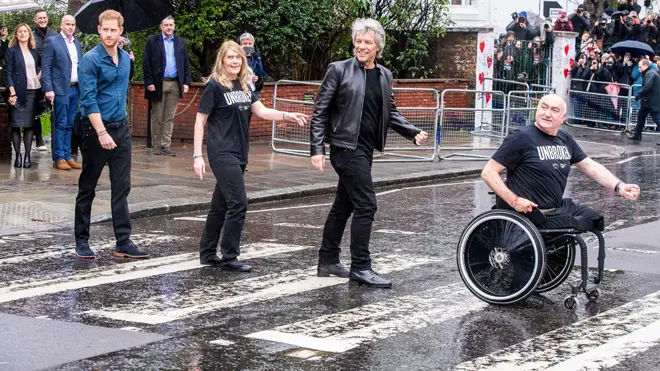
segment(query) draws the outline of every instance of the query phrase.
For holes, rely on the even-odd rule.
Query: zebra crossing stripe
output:
[[[90,311],[82,312],[88,315],[125,321],[152,324],[161,324],[197,315],[234,307],[252,305],[282,297],[347,283],[347,279],[335,277],[316,277],[316,266],[305,269],[286,270],[282,272],[225,283],[195,288],[175,297],[159,295],[141,300]],[[384,274],[404,270],[418,266],[437,263],[448,260],[444,258],[420,257],[401,255],[373,255],[376,260],[375,269],[380,273]]]
[[[97,286],[106,284],[126,281],[189,270],[198,269],[203,267],[199,262],[198,253],[186,253],[177,255],[91,269],[87,270],[82,273],[63,276],[48,277],[40,279],[20,280],[10,282],[5,286],[0,288],[0,303],[65,291]],[[271,243],[253,243],[244,246],[241,258],[246,259],[259,258],[284,253],[310,249],[310,246],[290,245]]]
[[[331,314],[246,335],[246,337],[294,345],[303,348],[326,352],[341,353],[373,341],[420,329],[482,310],[487,305],[469,293],[461,282],[418,293],[363,306],[342,312]]]
[[[610,367],[652,347],[660,344],[660,291],[599,314],[484,356],[458,365],[455,370],[464,371],[523,370],[527,371],[542,370],[564,371],[571,370],[600,370],[604,367]]]

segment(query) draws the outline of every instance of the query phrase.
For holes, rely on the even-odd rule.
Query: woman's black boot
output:
[[[23,168],[30,168],[32,164],[31,161],[30,154],[28,153],[24,155],[23,162]]]
[[[20,153],[15,153],[15,157],[14,166],[15,168],[19,168],[22,167],[22,158]]]

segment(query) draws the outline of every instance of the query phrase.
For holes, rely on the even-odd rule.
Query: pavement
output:
[[[0,236],[39,232],[72,227],[79,170],[64,171],[53,169],[50,153],[37,154],[33,152],[33,167],[29,169],[14,169],[11,162],[0,164]],[[204,210],[208,208],[215,183],[211,171],[207,172],[204,180],[199,180],[192,168],[192,143],[174,144],[172,148],[178,153],[176,157],[153,155],[143,142],[135,140],[133,145],[132,188],[129,198],[129,205],[133,219],[170,213]],[[268,143],[252,143],[246,180],[247,193],[250,204],[332,193],[338,180],[328,161],[326,171],[322,173],[312,167],[307,157],[276,153],[271,150]],[[484,160],[447,160],[431,162],[375,162],[373,168],[374,183],[378,188],[396,184],[462,177],[478,174],[484,165]],[[656,138],[647,135],[641,143],[631,142],[618,133],[577,128],[567,128],[578,141],[587,154],[596,159],[610,159],[643,154],[653,154],[660,150],[655,144]],[[110,220],[110,184],[106,168],[99,181],[92,211],[92,222],[97,223]],[[481,151],[477,154],[489,156],[493,151]]]

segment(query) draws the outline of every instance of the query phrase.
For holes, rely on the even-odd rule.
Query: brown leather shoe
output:
[[[70,167],[72,169],[82,169],[82,165],[78,163],[74,160],[72,159],[68,159],[70,160],[66,160],[66,162]]]
[[[54,168],[58,169],[59,170],[71,170],[71,166],[64,160],[59,160],[54,162]]]

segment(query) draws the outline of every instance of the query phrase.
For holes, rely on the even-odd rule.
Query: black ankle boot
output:
[[[15,153],[15,157],[14,166],[15,168],[19,168],[22,167],[22,158],[20,153]]]
[[[24,155],[23,162],[23,168],[30,168],[32,164],[31,161],[30,154],[28,153]]]

